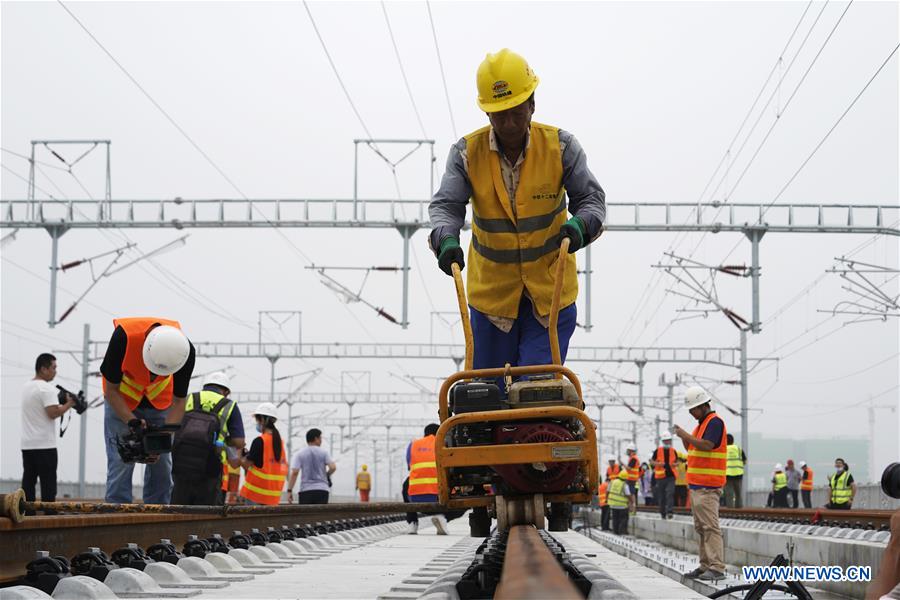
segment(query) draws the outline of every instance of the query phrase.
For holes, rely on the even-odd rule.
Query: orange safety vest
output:
[[[414,440],[411,445],[410,454],[408,495],[435,495],[439,494],[435,456],[435,445],[436,439],[433,434],[425,437]]]
[[[805,470],[807,475],[806,479],[802,479],[800,489],[803,490],[813,490],[813,470],[807,467]]]
[[[611,467],[608,466],[606,472],[606,477],[609,479],[613,479],[617,477],[619,472],[620,472],[621,468],[619,464],[616,464]]]
[[[275,460],[273,438],[271,433],[266,432],[261,435],[263,442],[263,465],[262,470],[253,465],[247,470],[244,484],[240,491],[241,496],[258,503],[270,505],[279,505],[281,495],[288,470],[288,465],[283,441],[282,440],[280,460]]]
[[[607,506],[608,502],[607,500],[608,494],[608,490],[609,482],[603,481],[599,486],[598,490],[599,500],[599,506]]]
[[[709,451],[701,451],[688,444],[688,460],[687,481],[688,485],[696,485],[710,487],[723,487],[726,481],[727,457],[727,432],[723,423],[723,430],[719,446]],[[710,412],[694,430],[692,436],[702,439],[704,433],[710,421],[714,418],[719,418],[714,412]]]
[[[640,464],[637,458],[633,456],[629,459],[627,469],[627,481],[638,481],[640,474]]]
[[[655,452],[654,459],[657,463],[662,463],[666,462],[665,459],[666,450],[668,450],[668,463],[673,473],[675,472],[676,454],[674,448],[670,447],[667,449],[663,446],[659,446]],[[654,467],[654,479],[662,479],[666,477],[665,465]]]
[[[145,397],[158,410],[165,410],[171,405],[173,397],[173,379],[171,375],[163,377],[153,376],[143,363],[143,345],[147,333],[153,325],[158,324],[181,328],[177,321],[152,317],[114,318],[114,327],[122,327],[127,337],[125,356],[121,364],[122,378],[118,388],[130,410],[134,410]],[[103,377],[102,386],[105,394],[107,387],[107,380]]]

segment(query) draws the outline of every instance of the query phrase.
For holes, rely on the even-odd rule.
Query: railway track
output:
[[[794,524],[807,524],[838,527],[847,527],[880,530],[889,530],[890,516],[896,511],[888,510],[845,510],[811,509],[757,508],[743,508],[742,509],[719,507],[720,518],[756,520]],[[652,506],[639,506],[637,511],[644,512],[657,513],[659,508]],[[691,515],[690,508],[676,507],[673,511],[677,514]]]
[[[239,547],[241,542],[257,545],[306,537],[342,535],[358,527],[384,524],[402,519],[402,514],[411,509],[426,513],[442,512],[441,505],[428,503],[407,504],[401,503],[205,507],[168,505],[110,504],[83,502],[26,502],[18,495],[0,495],[0,545],[5,550],[0,556],[0,587],[17,584],[39,551],[47,551],[47,563],[63,558],[63,566],[73,574],[97,576],[97,572],[79,572],[76,565],[85,565],[85,553],[90,554],[88,562],[106,576],[106,567],[128,566],[142,570],[150,557],[174,563],[183,555],[203,557],[203,551],[196,552],[199,544],[207,546],[206,552],[229,552],[225,547],[216,548],[217,542]],[[586,597],[591,584],[572,563],[565,550],[552,536],[529,525],[518,525],[483,541],[482,551],[470,566],[469,587],[483,594],[481,570],[490,568],[495,576],[488,595],[501,600],[535,598],[577,599]],[[33,511],[55,511],[60,514],[29,516],[23,513]]]

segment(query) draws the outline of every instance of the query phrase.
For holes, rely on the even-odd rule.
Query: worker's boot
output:
[[[407,534],[412,535],[416,535],[418,530],[418,523],[417,521],[415,522],[408,523],[408,525]]]

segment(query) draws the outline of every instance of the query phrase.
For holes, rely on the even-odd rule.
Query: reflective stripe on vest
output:
[[[718,447],[710,451],[702,451],[690,446],[688,450],[688,466],[686,479],[688,484],[710,487],[723,487],[726,480],[727,455],[726,442],[727,432],[723,422],[721,439]],[[692,435],[697,438],[702,439],[706,429],[711,420],[718,417],[715,412],[710,412],[694,430]]]
[[[776,472],[774,476],[774,483],[773,487],[774,491],[778,491],[783,488],[787,487],[787,479],[785,473],[781,472]]]
[[[727,446],[727,461],[726,476],[740,476],[744,474],[744,464],[741,456],[742,452],[739,446],[732,444]]]
[[[435,459],[435,443],[436,439],[433,434],[413,441],[410,450],[410,469],[408,489],[408,495],[438,495],[437,469]]]
[[[628,481],[638,481],[640,474],[640,466],[639,462],[636,457],[631,457],[628,462],[626,470],[627,478]]]
[[[261,435],[263,442],[263,468],[258,468],[254,465],[247,471],[244,484],[240,492],[241,496],[258,503],[272,505],[279,504],[288,469],[284,444],[282,440],[280,460],[276,460],[274,456],[274,443],[272,434],[267,432]]]
[[[807,467],[805,471],[806,478],[801,481],[800,490],[813,490],[813,470]]]
[[[607,502],[608,494],[609,482],[604,481],[598,486],[599,506],[605,506],[609,503]]]
[[[612,481],[608,490],[608,505],[611,507],[628,507],[628,499],[624,494],[624,488],[626,484],[625,480],[617,479]]]
[[[658,463],[663,463],[667,462],[674,475],[676,456],[675,450],[671,447],[667,448],[663,446],[659,446],[655,452],[654,457],[654,461]],[[654,467],[654,479],[662,479],[666,477],[665,463]],[[668,461],[666,461],[666,454],[668,454]]]
[[[831,500],[832,504],[843,504],[849,502],[852,495],[852,489],[847,482],[850,475],[849,471],[845,470],[840,475],[832,474],[829,478],[829,482],[832,489]]]
[[[621,469],[620,465],[616,464],[612,467],[608,467],[606,471],[606,477],[611,480],[614,480],[617,476]]]
[[[118,389],[124,398],[129,410],[134,410],[144,397],[158,410],[164,410],[171,405],[173,396],[173,376],[154,378],[151,382],[151,374],[143,363],[143,345],[148,331],[155,324],[166,325],[182,329],[177,321],[153,317],[115,318],[113,322],[115,328],[122,327],[127,337],[125,354],[121,365],[122,377]],[[102,382],[104,391],[108,388],[105,377]]]
[[[467,283],[469,305],[488,315],[516,318],[523,290],[527,289],[539,315],[549,315],[552,297],[560,229],[567,217],[565,191],[562,185],[562,158],[558,128],[532,122],[528,147],[522,164],[515,198],[510,199],[500,169],[500,155],[490,148],[490,125],[466,136],[467,169],[472,189],[473,224],[471,244],[468,253]],[[575,253],[567,255],[568,264],[561,296],[561,307],[569,306],[576,300],[578,287]]]

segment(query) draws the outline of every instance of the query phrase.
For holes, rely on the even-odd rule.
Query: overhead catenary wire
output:
[[[418,124],[423,137],[428,139],[428,135],[425,127],[408,79],[390,21],[385,2],[382,0],[380,4],[382,9],[394,52],[403,81]]]
[[[450,120],[452,132],[453,132],[454,140],[458,139],[457,131],[445,73],[441,56],[439,44],[436,32],[436,29],[431,8],[430,1],[426,0],[425,4],[427,11],[436,53],[440,73]]]
[[[746,113],[717,165],[697,199],[698,204],[702,203],[708,189],[722,165],[731,155],[733,147],[780,64],[783,56],[789,47],[807,14],[813,1],[809,1],[798,20],[768,75]],[[660,271],[653,274],[650,279],[632,313],[623,332],[618,337],[617,345],[622,345],[625,337],[638,321],[636,317],[649,302],[659,285],[664,280],[664,273]],[[669,246],[668,252],[674,252],[688,236],[688,232],[682,232],[674,237]],[[643,322],[646,323],[636,339],[639,340],[664,303],[661,299],[651,316]],[[689,221],[694,213],[693,208],[684,222]],[[806,44],[804,39],[800,49]],[[752,132],[748,133],[748,139]],[[760,114],[766,109],[764,107]]]

